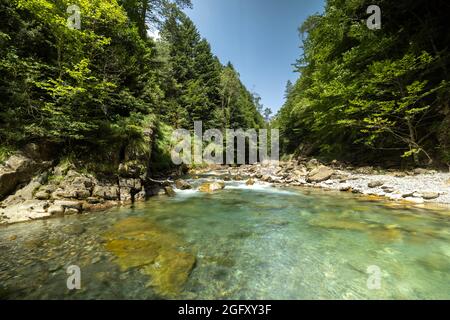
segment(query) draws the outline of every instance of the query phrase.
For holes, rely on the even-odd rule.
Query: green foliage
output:
[[[434,159],[439,159],[439,152],[442,148],[446,130],[442,126],[448,104],[450,55],[447,49],[450,42],[449,33],[441,33],[446,20],[445,3],[439,0],[435,6],[424,0],[381,1],[377,3],[382,9],[382,30],[370,30],[365,26],[366,8],[373,3],[363,0],[346,1],[340,0],[329,0],[324,14],[311,16],[300,29],[304,37],[304,56],[296,62],[301,76],[297,82],[286,91],[287,101],[275,119],[283,137],[282,146],[284,152],[293,152],[307,145],[310,152],[330,158],[336,157],[356,161],[371,159],[381,161],[386,158],[410,159],[417,163],[425,161],[429,163]],[[441,146],[436,146],[441,130]],[[378,155],[383,151],[384,157]]]
[[[15,152],[14,148],[7,146],[0,146],[0,164],[4,164],[4,163],[8,158],[10,156]]]
[[[179,6],[191,6],[190,0],[72,0],[0,0],[0,145],[18,147],[30,142],[51,142],[61,150],[61,157],[71,157],[74,163],[84,162],[90,171],[114,173],[121,163],[134,163],[145,166],[152,162],[156,171],[170,166],[168,135],[170,128],[191,128],[195,120],[203,120],[205,127],[233,125],[244,127],[253,127],[261,123],[261,118],[250,95],[233,69],[233,76],[236,83],[233,104],[226,107],[227,118],[223,117],[223,73],[227,70],[212,53],[209,43],[201,38],[193,22],[180,10]],[[74,4],[81,8],[81,30],[67,27],[67,7]],[[163,39],[155,41],[147,36],[148,23],[161,26]],[[1,156],[7,157],[6,147],[2,147]]]

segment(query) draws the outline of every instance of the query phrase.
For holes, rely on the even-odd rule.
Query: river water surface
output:
[[[299,189],[279,189],[266,185],[247,186],[239,182],[229,182],[225,189],[213,194],[205,194],[194,191],[178,191],[176,197],[161,196],[131,207],[124,207],[102,212],[13,225],[0,228],[0,299],[450,299],[450,219],[449,210],[438,211],[407,208],[381,202],[374,202],[348,194]],[[67,266],[78,265],[81,271],[81,290],[69,290],[66,284]],[[368,289],[368,283],[374,283],[368,270],[380,270],[379,289]]]

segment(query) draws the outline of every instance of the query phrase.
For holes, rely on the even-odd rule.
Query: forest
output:
[[[181,10],[192,5],[189,0],[166,1],[130,0],[0,0],[0,98],[0,161],[27,143],[33,142],[39,145],[50,145],[57,150],[58,157],[111,166],[130,160],[146,159],[150,153],[156,162],[154,166],[171,166],[164,154],[168,152],[168,137],[172,129],[179,128],[193,129],[194,121],[203,121],[204,128],[259,128],[265,125],[260,111],[259,97],[246,89],[231,62],[223,64],[213,54],[207,40],[202,38],[193,22]],[[75,3],[80,10],[81,28],[68,28],[70,13],[67,9]],[[160,40],[148,35],[152,28],[160,31]]]
[[[370,163],[385,166],[432,165],[445,168],[450,164],[450,119],[449,98],[450,36],[447,25],[449,6],[448,1],[405,0],[395,1],[381,0],[376,2],[363,0],[328,0],[324,13],[310,16],[299,29],[304,53],[296,62],[295,67],[300,76],[296,83],[288,82],[286,90],[286,103],[277,115],[274,125],[280,128],[284,153],[295,153],[299,155],[315,155],[329,160],[338,159],[360,164]],[[382,10],[381,30],[368,30],[366,8],[376,3]]]

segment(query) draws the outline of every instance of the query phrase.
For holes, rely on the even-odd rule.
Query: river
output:
[[[349,194],[320,191],[311,189],[277,188],[261,184],[247,186],[242,182],[227,182],[225,190],[207,195],[194,190],[178,191],[175,197],[160,196],[143,203],[90,214],[64,217],[0,227],[0,299],[450,299],[450,216],[448,212],[406,207],[386,202],[374,201]],[[81,272],[81,290],[69,290],[67,286],[67,267],[77,265]],[[193,181],[197,186],[204,180]],[[377,286],[373,288],[374,275]]]

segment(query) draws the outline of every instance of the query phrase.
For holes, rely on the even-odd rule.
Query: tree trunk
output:
[[[411,152],[413,149],[417,149],[417,143],[411,117],[409,116],[406,118],[409,131],[409,146]],[[419,157],[417,152],[413,152],[413,159],[415,164],[418,165],[419,163]]]

